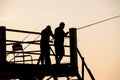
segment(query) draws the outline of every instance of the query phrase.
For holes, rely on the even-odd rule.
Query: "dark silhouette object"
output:
[[[65,24],[66,23],[62,22],[58,25],[60,26],[56,28],[55,31],[55,38],[54,42],[56,55],[56,63],[59,64],[60,64],[60,62],[62,59],[65,53],[64,50],[64,37],[67,36],[68,32],[66,34],[63,29],[64,29],[65,25]]]
[[[40,56],[37,64],[39,64],[40,60],[41,62],[41,64],[51,64],[50,57],[50,44],[49,46],[50,36],[54,37],[53,36],[53,34],[51,30],[51,26],[48,25],[43,31],[42,29],[41,36],[40,46],[41,50],[41,55]]]
[[[20,50],[24,51],[23,50],[22,45],[19,43],[14,43],[12,47],[13,49],[13,51]]]
[[[25,64],[25,57],[30,57],[31,59],[30,58],[31,63],[33,63],[32,58],[32,56],[30,55],[25,55],[23,49],[22,44],[18,42],[17,42],[13,44],[12,47],[14,54],[14,63],[18,61],[16,60],[17,56],[18,58],[22,57],[23,59],[24,60],[20,62],[24,62],[22,63]],[[22,52],[17,54],[16,53],[18,52]],[[16,55],[15,55],[15,54],[16,54]]]
[[[19,51],[23,52],[23,48],[21,44],[17,42],[18,43],[14,43],[12,47],[13,51],[13,52],[16,52],[16,54],[18,50]],[[14,54],[14,63],[16,60],[15,61],[16,56],[15,53]],[[23,58],[23,64],[24,62],[24,52],[22,56]]]

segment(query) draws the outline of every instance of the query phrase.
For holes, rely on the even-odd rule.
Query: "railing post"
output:
[[[84,56],[82,59],[82,80],[84,80]]]
[[[71,65],[76,65],[77,67],[77,35],[76,28],[70,28],[70,59]]]
[[[6,31],[5,26],[0,26],[0,64],[2,64],[6,63]]]

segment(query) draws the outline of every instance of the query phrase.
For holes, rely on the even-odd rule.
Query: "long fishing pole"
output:
[[[31,34],[30,32],[24,39],[23,37],[23,40],[21,41],[23,41],[28,38]],[[36,27],[33,31],[36,31],[39,27],[40,26]]]
[[[89,27],[93,25],[94,25],[107,21],[120,17],[120,15],[116,16],[106,19],[93,23],[82,27],[76,29],[78,30]]]
[[[31,45],[29,44],[22,50],[24,50]],[[39,38],[40,35],[36,37],[33,41],[34,41]]]

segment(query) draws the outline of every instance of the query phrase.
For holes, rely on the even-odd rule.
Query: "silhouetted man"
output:
[[[65,25],[65,24],[66,23],[62,22],[58,25],[60,26],[56,28],[55,31],[55,38],[54,42],[56,55],[56,63],[59,64],[60,64],[60,62],[65,54],[64,49],[64,35],[65,37],[68,33],[69,32],[65,33],[63,29],[64,29]]]
[[[42,29],[41,36],[40,45],[41,51],[41,55],[40,56],[37,64],[39,64],[40,60],[41,62],[41,64],[51,64],[50,57],[50,44],[49,46],[50,36],[54,37],[53,36],[53,34],[51,30],[51,27],[48,25],[43,31]]]

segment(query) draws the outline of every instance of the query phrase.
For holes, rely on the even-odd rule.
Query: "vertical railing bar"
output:
[[[92,80],[96,80],[95,79],[92,73],[85,62],[84,63],[85,67],[87,70]]]
[[[84,56],[82,59],[82,80],[84,80]]]
[[[84,61],[84,65],[86,69],[92,80],[96,80],[95,79],[92,73],[88,67],[85,61]],[[79,50],[78,49],[77,47],[77,51],[81,59],[82,60],[83,60],[83,58]],[[83,62],[83,61],[82,61],[82,62]]]
[[[6,30],[5,32],[6,28],[5,26],[0,26],[0,64],[3,64],[7,62],[6,59]]]

